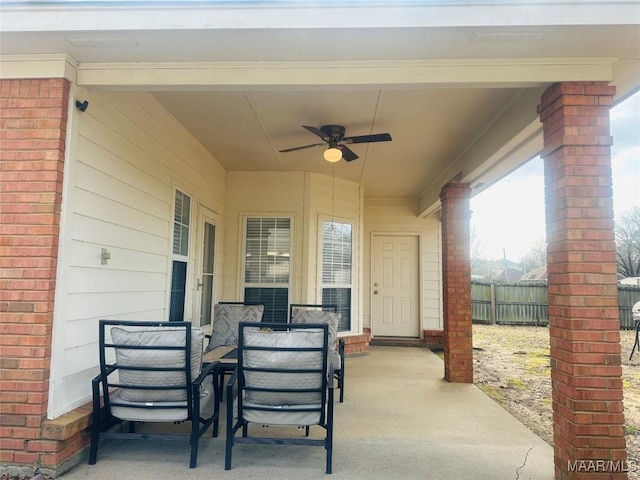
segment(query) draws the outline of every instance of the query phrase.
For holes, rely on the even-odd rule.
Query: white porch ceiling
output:
[[[462,180],[488,185],[528,158],[539,143],[534,99],[544,87],[556,81],[585,80],[614,81],[621,96],[640,85],[640,1],[600,2],[589,1],[543,2],[414,2],[324,2],[244,2],[240,8],[229,2],[102,2],[41,2],[39,6],[4,1],[0,18],[0,47],[6,76],[14,60],[66,54],[77,68],[77,84],[92,88],[149,90],[229,171],[308,171],[331,174],[332,166],[323,160],[321,147],[279,154],[279,150],[317,142],[318,138],[301,127],[343,124],[349,136],[389,132],[394,141],[350,146],[360,159],[335,165],[336,176],[361,183],[367,197],[418,197],[424,211],[436,200],[440,186],[460,172]]]

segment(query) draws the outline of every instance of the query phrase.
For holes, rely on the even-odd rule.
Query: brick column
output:
[[[43,439],[41,425],[47,413],[54,299],[58,246],[60,211],[66,135],[69,83],[63,79],[0,80],[0,236],[0,389],[2,396],[0,435],[0,463],[37,467],[49,463],[47,458],[63,448],[55,442]]]
[[[600,82],[557,83],[543,94],[539,110],[544,132],[544,159],[547,239],[549,321],[551,356],[555,471],[556,479],[584,479],[589,478],[626,479],[625,466],[626,458],[622,393],[620,344],[614,235],[610,146],[612,142],[609,129],[609,107],[616,89]]]
[[[444,349],[445,379],[451,382],[466,383],[473,383],[472,317],[471,287],[470,246],[470,188],[468,184],[450,183],[444,186],[440,194],[442,206],[442,254],[444,329]]]

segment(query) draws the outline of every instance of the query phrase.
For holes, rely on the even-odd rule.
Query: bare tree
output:
[[[636,277],[640,276],[640,206],[635,206],[621,214],[620,219],[615,228],[615,233],[617,264],[617,270],[619,274],[625,277]]]
[[[522,271],[527,272],[539,267],[545,266],[547,261],[546,256],[546,242],[544,238],[540,237],[533,242],[528,253],[520,259],[520,264]]]
[[[470,237],[470,262],[472,271],[476,269],[479,265],[485,252],[485,247],[483,243],[480,235],[475,226],[473,226],[471,230]]]

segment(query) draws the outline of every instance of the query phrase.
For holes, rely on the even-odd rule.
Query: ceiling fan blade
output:
[[[391,135],[387,133],[382,134],[362,135],[363,136],[346,137],[343,139],[344,143],[354,144],[390,141],[392,140]]]
[[[309,148],[313,147],[322,146],[326,144],[324,143],[315,143],[317,144],[312,144],[303,146],[295,147],[287,149],[279,150],[280,153],[283,153],[295,151]]]
[[[337,147],[342,151],[342,157],[346,162],[350,162],[359,158],[355,153],[346,146],[345,145],[341,145]]]
[[[307,129],[307,130],[321,138],[327,141],[329,137],[323,132],[319,129],[315,127],[303,125],[303,128]]]

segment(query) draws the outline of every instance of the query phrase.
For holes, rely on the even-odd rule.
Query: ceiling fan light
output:
[[[325,160],[332,163],[340,161],[342,158],[342,152],[340,149],[336,148],[329,148],[325,150],[323,155]]]

